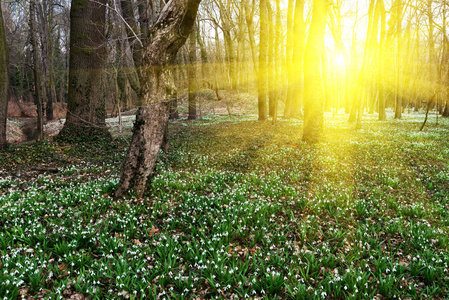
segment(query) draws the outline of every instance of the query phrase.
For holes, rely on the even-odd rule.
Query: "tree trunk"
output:
[[[201,76],[203,81],[207,80],[209,76],[208,67],[208,55],[203,38],[203,34],[201,34],[201,29],[199,25],[199,22],[197,22],[197,32],[196,36],[197,40],[196,40],[200,50],[201,66]]]
[[[252,0],[251,9],[250,9],[249,5],[248,0],[245,0],[245,18],[247,26],[249,42],[250,45],[253,64],[254,70],[254,76],[257,76],[258,70],[257,49],[256,50],[255,35],[253,26],[254,20],[253,22],[253,18],[255,7],[255,0]]]
[[[237,9],[238,13],[238,17],[237,18],[238,22],[237,45],[237,67],[238,89],[242,91],[244,87],[248,85],[245,82],[244,77],[246,65],[244,46],[245,46],[245,32],[244,23],[245,25],[244,7]]]
[[[153,171],[158,153],[163,144],[165,127],[168,119],[169,109],[168,103],[158,101],[143,105],[138,110],[133,130],[133,135],[126,159],[122,170],[119,187],[115,194],[120,197],[126,191],[132,188],[136,194],[141,195],[144,193],[147,180],[149,176]]]
[[[395,5],[396,23],[396,49],[397,47],[396,56],[396,90],[395,95],[396,93],[395,104],[395,119],[402,119],[402,109],[403,105],[402,100],[402,95],[403,93],[401,89],[401,71],[400,73],[401,66],[400,57],[401,59],[402,26],[402,0],[397,0],[392,4]]]
[[[369,15],[368,13],[369,21],[367,31],[367,37],[365,42],[365,46],[361,70],[360,69],[358,80],[358,86],[357,86],[359,98],[357,105],[357,119],[356,128],[359,129],[361,128],[361,124],[364,106],[365,104],[369,103],[371,93],[370,86],[370,81],[372,80],[369,76],[370,74],[369,69],[372,53],[372,51],[377,40],[378,30],[377,24],[380,14],[375,14],[375,0],[371,0],[369,6]]]
[[[46,115],[46,119],[49,121],[54,119],[53,108],[53,103],[56,96],[56,91],[55,91],[53,74],[52,70],[53,66],[53,59],[52,61],[53,53],[52,34],[48,28],[51,23],[52,13],[53,7],[48,4],[47,0],[44,0],[43,3],[38,3],[37,7],[38,11],[39,29],[39,35],[41,43],[41,54],[43,69],[43,73],[44,77],[42,85],[42,97],[46,102],[45,109]]]
[[[295,117],[298,116],[303,116],[301,111],[303,103],[304,82],[303,63],[305,36],[304,11],[304,0],[296,0],[294,18],[293,33],[294,37],[293,44],[293,62],[292,62],[294,78],[292,78],[293,90],[292,98],[291,103],[291,116]]]
[[[287,41],[286,45],[287,79],[288,83],[287,84],[287,94],[284,111],[284,118],[290,118],[292,113],[292,101],[294,93],[294,80],[295,82],[293,63],[293,46],[294,48],[293,37],[294,15],[293,15],[295,4],[295,0],[288,0],[287,19]]]
[[[281,77],[282,71],[282,63],[281,48],[283,38],[282,27],[281,13],[280,0],[276,0],[276,24],[275,49],[274,53],[275,69],[276,74],[275,75],[275,98],[273,119],[273,123],[276,123],[278,115],[278,108],[279,100],[281,96],[281,90],[282,81]]]
[[[142,48],[143,46],[137,36],[139,27],[134,17],[133,0],[120,0],[121,9],[123,18],[129,26],[125,26],[128,41],[126,43],[131,51],[132,58],[125,58],[125,66],[127,70],[127,77],[133,90],[139,95],[140,93],[140,80],[143,74],[142,73],[143,69],[141,68],[142,52]],[[142,20],[141,32],[145,32],[149,31],[143,26],[149,22],[145,13],[146,1],[139,1],[139,9]]]
[[[385,68],[385,64],[384,60],[386,35],[386,15],[385,8],[383,0],[378,0],[376,4],[377,8],[375,9],[379,9],[380,15],[380,27],[381,25],[380,34],[380,42],[377,51],[378,51],[377,56],[379,59],[377,70],[378,74],[377,75],[377,83],[379,91],[378,102],[378,112],[379,114],[378,119],[381,121],[386,120],[385,105],[385,81],[383,77],[384,72]]]
[[[66,121],[63,128],[59,134],[59,138],[71,140],[75,137],[79,136],[83,138],[87,136],[92,139],[104,137],[109,137],[105,124],[106,113],[105,108],[105,88],[104,84],[105,76],[106,43],[105,28],[106,6],[107,0],[94,1],[76,0],[72,0],[70,13],[71,19],[69,78],[68,103]]]
[[[121,196],[132,188],[139,197],[143,195],[148,178],[153,172],[158,153],[163,144],[169,113],[169,107],[170,101],[167,88],[170,84],[167,79],[167,64],[173,62],[179,49],[185,42],[194,24],[200,0],[173,0],[168,2],[162,10],[158,19],[151,29],[145,43],[142,60],[145,70],[142,82],[142,92],[139,100],[141,105],[137,113],[130,147],[122,169],[119,186],[115,194]]]
[[[259,120],[263,121],[267,119],[267,111],[268,89],[268,54],[268,20],[267,9],[266,0],[260,0],[260,26],[259,59],[258,82],[258,102]]]
[[[304,115],[303,141],[311,143],[315,143],[319,142],[322,134],[323,126],[323,119],[324,91],[323,80],[321,72],[321,62],[322,52],[324,48],[324,36],[326,24],[327,8],[327,0],[314,0],[313,7],[312,21],[306,47],[304,59],[304,96],[305,100]]]
[[[36,4],[35,0],[30,0],[30,33],[32,48],[33,62],[34,84],[35,96],[37,107],[37,133],[36,137],[37,141],[43,140],[43,108],[42,104],[41,83],[39,69],[39,65],[37,45],[37,37],[36,32],[37,28],[36,23]]]
[[[6,42],[5,31],[3,17],[1,7],[0,9],[0,149],[5,148],[7,144],[6,135],[7,110],[8,104],[9,77],[8,74],[8,48]]]
[[[226,53],[226,62],[228,66],[229,77],[231,89],[236,89],[238,80],[237,78],[236,61],[236,53],[234,47],[234,41],[232,35],[232,28],[233,26],[231,18],[232,13],[231,9],[232,9],[231,5],[220,0],[221,1],[217,1],[219,7],[220,19],[222,24],[221,28],[223,33],[224,44]]]
[[[197,61],[196,48],[196,35],[197,33],[195,29],[193,29],[189,37],[189,55],[188,78],[188,120],[195,120],[197,117],[197,112],[196,107],[197,105],[196,100],[196,77],[197,73],[196,66]]]
[[[269,110],[268,114],[270,117],[274,117],[275,103],[276,92],[275,91],[276,86],[275,85],[275,75],[276,77],[275,63],[274,59],[275,59],[274,51],[275,43],[275,27],[273,18],[274,12],[268,0],[266,3],[268,14],[268,52],[267,56],[268,60],[267,66],[268,86],[268,110]]]

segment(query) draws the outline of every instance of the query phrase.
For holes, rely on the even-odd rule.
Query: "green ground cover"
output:
[[[374,116],[364,121],[363,130],[355,130],[343,116],[326,119],[326,131],[323,143],[313,146],[300,142],[302,121],[280,121],[275,125],[257,122],[254,117],[228,118],[218,117],[196,122],[178,121],[171,124],[171,150],[169,154],[161,154],[150,190],[143,198],[130,197],[118,199],[111,196],[118,183],[118,173],[126,151],[127,138],[90,146],[47,142],[11,147],[0,155],[0,298],[9,299],[32,296],[56,299],[73,297],[99,299],[135,298],[184,299],[202,298],[301,299],[445,299],[449,293],[449,121],[442,119],[437,127],[431,119],[423,132],[417,132],[423,115],[407,115],[400,121],[376,122]],[[36,166],[57,167],[61,170],[55,175],[31,169]]]

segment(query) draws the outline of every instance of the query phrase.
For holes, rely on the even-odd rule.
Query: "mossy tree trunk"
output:
[[[7,109],[8,103],[8,89],[9,85],[8,68],[8,50],[6,42],[4,25],[1,7],[0,8],[0,149],[4,149],[7,144],[6,135]]]
[[[105,124],[106,113],[105,108],[105,86],[104,86],[106,50],[105,51],[106,42],[105,29],[106,7],[107,0],[99,0],[95,1],[85,0],[72,0],[70,15],[70,24],[71,28],[70,43],[69,72],[69,82],[68,101],[66,121],[59,137],[71,139],[79,137],[80,138],[96,139],[102,136],[109,136]]]
[[[171,99],[170,98],[171,76],[167,65],[173,61],[179,49],[185,42],[191,31],[194,24],[200,0],[171,0],[163,8],[158,19],[150,30],[147,38],[144,42],[142,61],[143,75],[141,82],[140,106],[137,113],[130,147],[122,169],[119,186],[115,193],[116,196],[121,196],[131,189],[139,196],[143,195],[149,176],[153,173],[158,153],[164,143]]]

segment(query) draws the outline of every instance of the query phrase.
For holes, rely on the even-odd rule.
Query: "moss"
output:
[[[73,53],[84,55],[92,55],[93,53],[93,49],[90,47],[80,47],[78,48],[74,48],[72,49]]]

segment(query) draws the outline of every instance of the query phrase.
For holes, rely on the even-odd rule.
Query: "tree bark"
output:
[[[324,48],[324,36],[326,24],[327,10],[327,0],[314,0],[313,5],[312,21],[306,47],[304,59],[304,96],[305,100],[304,115],[303,141],[310,143],[316,143],[320,141],[323,128],[323,119],[324,91],[323,80],[321,72],[321,64],[322,52]]]
[[[196,66],[197,61],[196,48],[196,35],[197,33],[195,29],[193,29],[189,37],[189,55],[188,78],[188,120],[195,120],[197,117],[196,105],[197,107],[196,98],[196,77],[197,73]]]
[[[380,42],[377,50],[378,50],[377,56],[379,60],[377,72],[378,72],[377,77],[377,83],[379,91],[378,104],[378,115],[379,113],[378,119],[381,121],[386,120],[385,105],[385,81],[383,75],[385,68],[384,56],[385,52],[386,32],[386,15],[385,8],[383,0],[378,0],[376,4],[376,9],[378,9],[380,13]]]
[[[8,104],[9,77],[8,74],[8,48],[6,42],[5,31],[3,17],[1,7],[0,8],[0,149],[5,148],[7,144],[6,135],[7,110]]]
[[[248,37],[251,50],[252,59],[253,61],[254,72],[254,76],[257,76],[258,70],[258,65],[257,52],[255,40],[255,35],[253,26],[254,20],[253,22],[253,17],[255,9],[255,0],[252,0],[251,9],[248,2],[250,0],[245,0],[244,4],[245,6],[245,17],[248,33]]]
[[[304,7],[304,0],[296,0],[294,18],[293,33],[294,37],[293,44],[293,58],[292,65],[294,69],[292,73],[294,77],[291,80],[293,85],[291,99],[291,117],[302,116],[302,110],[304,91],[304,81],[303,62],[305,39]]]
[[[49,30],[49,24],[51,24],[52,18],[52,5],[46,0],[41,3],[39,2],[37,6],[39,25],[39,35],[41,43],[41,54],[44,78],[42,86],[42,97],[46,102],[45,108],[46,118],[49,121],[54,119],[53,106],[56,96],[56,92],[54,84],[53,67],[53,51],[52,34]]]
[[[268,20],[267,9],[266,0],[260,0],[260,31],[259,54],[259,59],[258,82],[258,102],[259,120],[263,121],[267,119],[267,111],[268,89],[268,54]]]
[[[403,105],[402,100],[402,95],[403,93],[401,89],[401,74],[400,70],[401,68],[400,64],[401,54],[402,30],[402,0],[396,0],[393,4],[395,12],[396,22],[396,49],[397,47],[396,54],[396,76],[395,109],[395,119],[402,119],[402,109]],[[428,17],[431,18],[431,16]]]
[[[150,30],[144,45],[142,61],[144,68],[144,76],[142,81],[142,92],[139,100],[141,104],[136,116],[131,143],[127,156],[124,162],[119,185],[115,195],[121,196],[131,189],[139,196],[143,195],[148,178],[153,173],[157,155],[163,144],[169,112],[170,97],[166,87],[170,84],[167,78],[167,65],[173,61],[179,49],[185,42],[194,24],[200,0],[171,0],[163,8],[158,19]]]
[[[288,0],[287,19],[287,32],[286,55],[287,82],[287,94],[284,111],[284,118],[289,119],[292,114],[292,101],[294,93],[294,85],[295,77],[294,79],[293,56],[293,38],[294,14],[295,0]]]
[[[268,87],[268,114],[270,117],[274,117],[275,103],[275,99],[276,95],[275,90],[276,86],[275,85],[275,75],[276,77],[275,63],[274,59],[275,59],[274,51],[275,43],[275,27],[273,18],[274,12],[268,0],[266,3],[268,14],[268,50],[267,57],[268,61],[267,65]]]
[[[66,121],[63,128],[59,134],[59,138],[71,140],[76,137],[96,139],[109,136],[105,124],[106,113],[105,108],[105,88],[104,84],[106,51],[105,21],[106,13],[106,4],[107,0],[91,1],[81,0],[72,0],[70,15],[71,21],[69,75],[69,82],[68,103]]]
[[[281,50],[283,37],[282,26],[280,0],[276,0],[276,13],[275,48],[274,52],[275,70],[275,98],[273,119],[273,123],[276,123],[278,115],[278,106],[281,95],[282,87],[281,89],[282,81],[281,77],[282,75],[282,61]]]
[[[35,96],[37,107],[37,133],[36,137],[37,141],[43,140],[43,115],[42,96],[41,83],[39,69],[38,51],[37,44],[37,37],[36,32],[37,28],[36,19],[36,4],[35,0],[30,0],[30,34],[32,47],[33,61],[34,86]]]

